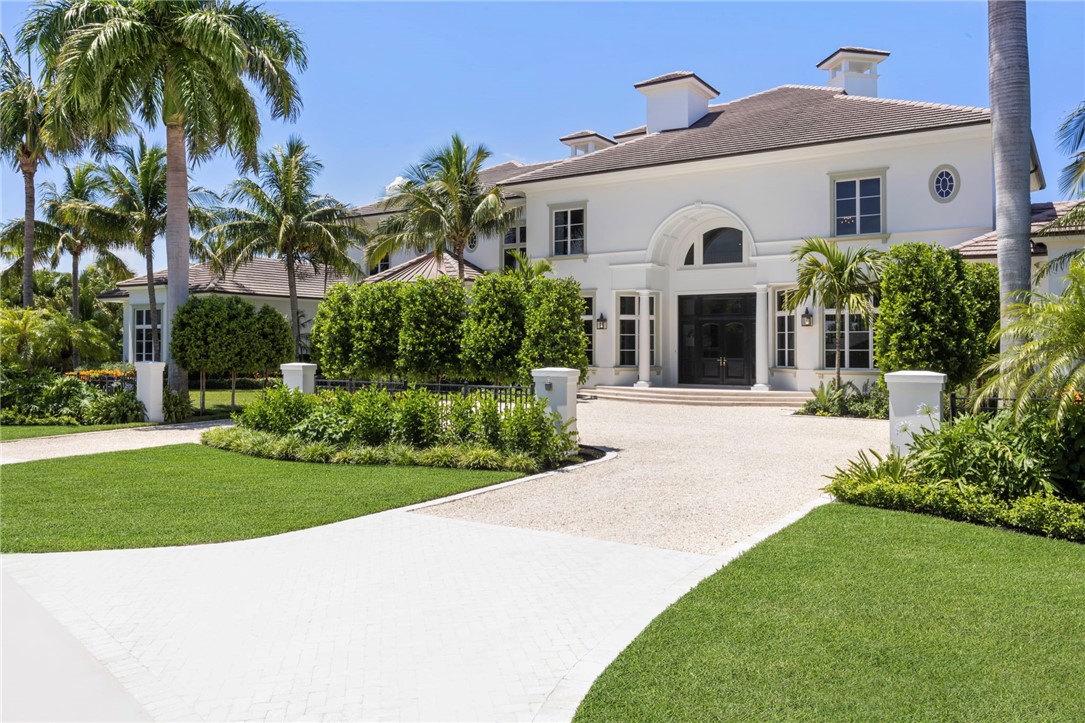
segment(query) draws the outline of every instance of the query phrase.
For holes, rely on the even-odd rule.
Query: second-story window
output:
[[[515,263],[513,255],[513,251],[519,251],[526,254],[526,226],[521,226],[509,228],[506,232],[503,241],[503,268],[515,268]]]
[[[834,179],[834,235],[838,237],[884,233],[883,217],[884,213],[883,192],[884,180],[881,175],[867,177],[841,178]]]
[[[585,251],[585,208],[570,208],[562,210],[553,210],[553,256],[583,255]]]

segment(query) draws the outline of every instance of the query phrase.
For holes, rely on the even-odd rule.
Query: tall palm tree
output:
[[[1030,83],[1025,0],[988,0],[989,42],[989,78],[995,183],[997,254],[1002,302],[1002,327],[1011,324],[1012,299],[1031,288],[1031,201],[1030,197],[1031,141]],[[1015,342],[1012,335],[1003,333],[1000,337],[1001,350],[1005,351]]]
[[[40,164],[47,164],[50,156],[58,146],[47,127],[46,93],[44,87],[35,82],[28,69],[24,71],[11,53],[7,40],[0,36],[0,154],[9,159],[22,176],[24,185],[24,214],[22,231],[23,251],[21,258],[34,258],[36,198],[35,175]],[[33,302],[33,263],[22,265],[22,306],[29,309]]]
[[[296,282],[297,268],[305,263],[359,276],[363,271],[347,254],[349,247],[365,242],[365,232],[350,219],[348,206],[329,196],[314,194],[312,189],[315,178],[323,166],[298,137],[291,137],[285,146],[277,146],[261,155],[259,172],[256,179],[242,178],[232,183],[225,196],[233,206],[217,209],[215,221],[197,242],[205,249],[214,249],[221,262],[235,268],[257,256],[281,259],[286,266],[295,354],[300,353],[302,341]]]
[[[989,379],[976,394],[977,407],[984,399],[1001,394],[1014,399],[1014,409],[1019,413],[1035,401],[1057,400],[1056,419],[1060,422],[1067,410],[1085,394],[1085,262],[1078,260],[1070,264],[1067,273],[1067,287],[1061,295],[1044,295],[1030,290],[1020,293],[1011,303],[1011,323],[993,332],[996,337],[1011,335],[1020,342],[1002,352],[980,374]]]
[[[843,312],[858,313],[870,324],[874,315],[874,298],[878,291],[880,275],[885,263],[883,253],[868,247],[844,249],[835,241],[818,238],[809,238],[793,251],[791,258],[797,263],[797,289],[787,296],[787,308],[792,312],[808,299],[814,304],[835,310],[835,353],[836,383],[839,388],[842,384],[841,368],[842,316]]]
[[[416,252],[432,252],[438,262],[448,250],[457,257],[459,281],[464,281],[464,252],[470,241],[483,236],[502,236],[519,211],[506,208],[500,190],[496,187],[484,187],[479,176],[483,164],[492,155],[485,146],[471,147],[455,134],[449,144],[429,152],[420,163],[407,169],[402,180],[383,203],[384,209],[395,212],[378,223],[367,254],[370,259],[378,260],[397,250],[412,250]]]
[[[38,46],[54,80],[53,94],[65,115],[78,119],[94,132],[107,137],[129,126],[134,111],[149,127],[161,122],[166,128],[167,187],[168,205],[166,231],[168,281],[167,313],[171,315],[188,297],[189,234],[187,162],[201,160],[224,146],[237,155],[243,167],[256,168],[260,122],[253,87],[269,101],[272,117],[291,119],[300,111],[300,94],[290,68],[304,69],[307,63],[306,49],[296,30],[278,16],[244,0],[184,0],[173,2],[154,0],[38,0],[20,34],[20,47]],[[187,390],[187,375],[171,361],[169,382],[175,391]]]

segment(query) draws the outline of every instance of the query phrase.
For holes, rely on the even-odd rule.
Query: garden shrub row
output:
[[[572,434],[556,429],[557,417],[537,398],[504,403],[484,394],[454,395],[447,399],[418,387],[394,394],[377,387],[367,387],[353,394],[345,391],[327,391],[314,395],[281,387],[270,389],[234,416],[239,428],[267,435],[230,438],[232,444],[246,446],[245,453],[278,458],[304,459],[315,456],[316,461],[381,460],[377,463],[427,464],[433,466],[459,466],[529,471],[557,467],[577,448]],[[442,457],[448,464],[436,464]],[[327,455],[316,453],[325,448]]]
[[[50,425],[117,424],[141,422],[145,419],[145,406],[137,399],[134,390],[103,390],[75,376],[66,376],[47,369],[30,371],[10,366],[0,367],[0,423],[12,425]]]
[[[474,282],[469,292],[459,282],[448,278],[333,286],[317,309],[311,337],[312,356],[325,376],[360,379],[403,379],[420,382],[456,379],[506,383],[531,383],[531,368],[558,366],[580,369],[582,382],[587,374],[586,340],[581,319],[583,304],[579,284],[571,279],[536,278],[528,281],[514,274],[486,274]]]
[[[827,489],[840,500],[853,503],[925,513],[982,524],[1004,526],[1052,537],[1085,542],[1085,401],[1077,401],[1057,423],[1049,409],[1036,408],[1016,417],[1009,409],[995,414],[964,415],[944,424],[937,430],[927,430],[915,435],[909,456],[864,454],[837,471]]]
[[[888,390],[882,378],[871,384],[866,382],[861,389],[851,381],[838,386],[835,379],[828,382],[821,382],[817,388],[812,389],[813,397],[804,403],[798,414],[821,416],[854,417],[876,419],[886,419],[889,415],[889,399]]]

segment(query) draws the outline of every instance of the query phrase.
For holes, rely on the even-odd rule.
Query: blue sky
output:
[[[510,3],[442,3],[270,2],[266,6],[297,25],[310,48],[310,67],[299,79],[305,107],[297,123],[264,122],[262,148],[282,142],[293,132],[303,137],[326,165],[317,189],[352,204],[374,200],[405,166],[455,132],[491,148],[496,162],[512,159],[528,162],[564,157],[568,151],[556,138],[585,127],[609,134],[644,123],[644,99],[631,85],[640,80],[672,70],[692,70],[721,91],[720,102],[786,83],[823,84],[827,76],[814,65],[841,44],[888,49],[893,55],[881,65],[880,96],[978,106],[988,106],[986,3]],[[1085,2],[1030,2],[1028,15],[1034,133],[1050,187],[1033,200],[1057,199],[1057,176],[1066,159],[1054,146],[1059,121],[1085,97]],[[223,155],[193,170],[193,182],[220,189],[237,176],[234,161]],[[2,219],[22,216],[22,184],[17,172],[2,169]],[[27,3],[0,2],[0,29],[11,40],[28,9]],[[38,180],[55,177],[55,169],[44,169]],[[160,127],[150,136],[164,138]]]

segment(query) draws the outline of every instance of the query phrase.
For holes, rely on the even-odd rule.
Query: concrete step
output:
[[[676,388],[666,387],[644,388],[602,386],[592,389],[583,389],[581,395],[603,399],[651,403],[685,404],[697,406],[745,406],[798,408],[811,397],[810,393],[783,391],[756,392],[745,390],[706,388]]]

